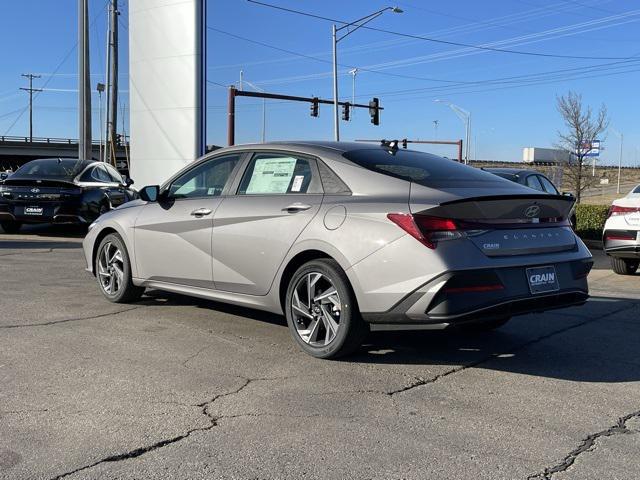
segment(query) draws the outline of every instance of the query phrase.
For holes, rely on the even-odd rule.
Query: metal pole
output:
[[[88,0],[78,0],[78,47],[79,101],[79,135],[78,156],[79,160],[91,159],[92,155],[91,128],[91,98],[90,75],[89,52],[89,41]]]
[[[470,151],[470,122],[471,118],[470,113],[467,117],[466,122],[466,136],[465,143],[466,141],[465,150],[465,164],[468,164]]]
[[[335,23],[332,27],[333,67],[333,86],[334,108],[334,137],[335,141],[340,141],[339,132],[339,112],[338,95],[337,52],[337,37],[336,26]]]
[[[110,60],[108,72],[109,77],[108,82],[107,132],[105,152],[108,152],[106,156],[106,160],[115,166],[116,162],[116,148],[115,143],[117,130],[118,88],[118,9],[117,0],[111,0],[109,12],[109,58]]]
[[[102,162],[103,159],[103,131],[102,127],[103,123],[103,118],[102,91],[98,89],[99,99],[99,108],[100,138],[99,153],[99,157]]]
[[[621,132],[620,137],[620,151],[618,169],[617,191],[618,194],[620,194],[620,190],[621,172],[621,166],[623,151],[623,135]]]
[[[266,99],[263,99],[262,118],[262,143],[265,143],[266,137]]]
[[[458,160],[461,164],[462,161],[463,151],[463,141],[461,138],[458,142]]]
[[[236,90],[234,86],[229,86],[228,105],[228,145],[232,147],[235,143],[235,96]]]

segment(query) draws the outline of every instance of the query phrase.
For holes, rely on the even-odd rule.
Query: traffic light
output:
[[[375,125],[379,125],[380,116],[379,113],[379,99],[374,97],[369,103],[369,113],[371,117],[371,123]]]
[[[312,117],[318,117],[319,115],[319,104],[318,97],[313,97],[310,107],[310,113]]]
[[[342,106],[342,119],[345,121],[349,121],[350,117],[350,104],[349,102],[345,102]]]

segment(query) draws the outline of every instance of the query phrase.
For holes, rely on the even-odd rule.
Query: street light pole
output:
[[[471,124],[471,113],[468,111],[448,101],[444,100],[437,99],[433,101],[437,103],[442,103],[446,105],[457,115],[459,119],[463,121],[465,125],[465,140],[466,144],[465,151],[465,159],[464,163],[468,165],[470,153]]]
[[[388,10],[390,10],[395,13],[403,13],[403,10],[398,7],[385,7],[385,8],[351,22],[338,27],[334,23],[332,26],[332,41],[333,63],[333,89],[334,111],[334,137],[335,141],[340,141],[339,128],[339,102],[338,98],[337,43],[366,24],[378,17]],[[338,33],[344,29],[347,29],[347,33],[338,38]]]
[[[620,138],[620,148],[618,166],[617,192],[618,194],[620,193],[621,171],[621,166],[623,151],[623,139],[624,137],[622,133],[613,128],[609,128],[614,134]]]
[[[338,92],[337,58],[337,29],[335,23],[332,26],[332,41],[333,63],[333,89],[334,111],[334,140],[339,142],[339,115]]]

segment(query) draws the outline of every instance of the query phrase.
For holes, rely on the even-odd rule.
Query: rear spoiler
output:
[[[469,220],[521,219],[548,218],[567,218],[575,201],[573,197],[561,195],[539,194],[511,194],[509,195],[498,195],[467,198],[444,202],[437,206],[421,212],[440,217]]]

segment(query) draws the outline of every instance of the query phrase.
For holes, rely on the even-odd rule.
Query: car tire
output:
[[[104,296],[110,301],[116,303],[126,303],[139,299],[143,294],[145,289],[134,285],[132,281],[131,265],[127,250],[123,240],[118,234],[113,233],[104,237],[100,243],[96,255],[94,267],[99,287]]]
[[[504,317],[500,318],[488,320],[478,322],[474,322],[457,326],[457,329],[464,332],[475,333],[489,332],[497,329],[503,326],[508,323],[511,319],[511,317]]]
[[[15,234],[19,232],[21,228],[22,224],[20,222],[12,221],[4,221],[6,222],[1,222],[0,225],[6,234]]]
[[[369,330],[367,324],[362,320],[353,291],[346,275],[338,263],[331,259],[316,259],[302,265],[290,279],[285,298],[285,313],[291,334],[302,350],[312,356],[325,359],[337,358],[354,352],[362,343]],[[307,294],[311,291],[312,295]]]
[[[634,260],[612,257],[610,257],[611,259],[612,270],[617,274],[624,275],[631,275],[635,274],[638,269],[639,264],[639,260]]]

